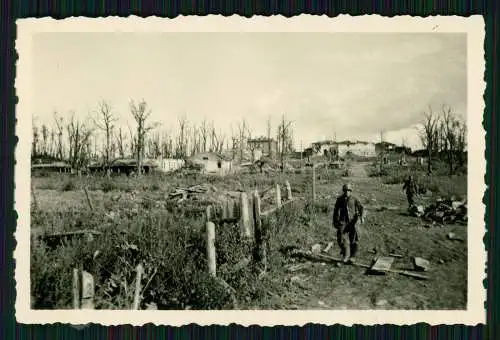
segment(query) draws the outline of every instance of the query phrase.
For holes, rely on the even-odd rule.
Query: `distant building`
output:
[[[304,150],[312,155],[319,156],[327,156],[331,155],[340,157],[344,157],[348,154],[350,154],[362,157],[373,157],[376,155],[375,148],[375,144],[370,142],[362,141],[342,141],[338,142],[334,141],[326,141],[322,141],[311,143],[311,148]]]
[[[202,171],[206,173],[215,173],[224,174],[228,173],[232,171],[232,160],[218,153],[214,152],[206,152],[193,155],[186,160],[186,165],[195,165],[201,167]]]
[[[53,172],[62,173],[69,173],[72,171],[72,167],[67,163],[66,162],[58,161],[59,162],[54,162],[42,164],[41,163],[32,165],[31,168],[33,174],[37,174]]]
[[[278,149],[278,145],[277,141],[271,138],[261,137],[260,138],[250,139],[247,140],[247,144],[249,149],[252,150],[260,150],[262,155],[271,156],[276,154]]]
[[[383,141],[385,142],[380,142],[375,144],[375,146],[376,154],[379,155],[383,153],[390,152],[394,151],[397,146],[398,145],[388,142]]]
[[[342,141],[336,143],[339,157],[344,157],[348,154],[350,154],[361,157],[376,157],[376,148],[374,143],[365,141]]]
[[[124,174],[129,175],[137,171],[137,161],[134,159],[117,159],[113,161],[108,165],[105,165],[101,163],[95,163],[91,164],[86,168],[91,172],[105,172],[109,170],[112,174]],[[148,173],[152,172],[156,168],[158,168],[158,164],[153,161],[149,160],[143,160],[141,166],[143,173]]]
[[[157,170],[163,172],[170,172],[175,171],[179,169],[185,165],[185,160],[183,159],[163,158],[159,158],[153,161],[157,164]]]

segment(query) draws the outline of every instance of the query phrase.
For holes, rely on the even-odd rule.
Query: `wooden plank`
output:
[[[390,270],[392,265],[394,261],[394,257],[379,257],[370,269],[372,273],[380,274],[384,274],[389,270]]]

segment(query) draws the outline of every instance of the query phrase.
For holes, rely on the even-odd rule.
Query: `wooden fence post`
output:
[[[228,199],[226,203],[227,203],[227,217],[232,220],[235,216],[234,207],[234,201],[231,197],[231,199]]]
[[[132,307],[133,310],[138,310],[140,306],[140,302],[141,298],[140,294],[141,292],[141,280],[144,269],[142,265],[140,263],[136,268],[136,277],[135,288],[134,299]]]
[[[208,268],[209,274],[215,277],[216,275],[216,260],[215,237],[215,224],[212,222],[206,222],[206,238],[207,256]]]
[[[285,182],[286,192],[286,200],[288,201],[292,200],[292,193],[290,184],[288,180]]]
[[[261,212],[260,199],[259,194],[256,189],[253,196],[253,213],[255,229],[255,238],[257,250],[257,254],[253,253],[259,257],[257,258],[254,257],[254,260],[259,260],[266,265],[266,258],[264,240],[263,236]]]
[[[94,211],[92,202],[90,198],[86,187],[83,188],[83,189],[86,196],[87,202],[91,211]]]
[[[38,203],[36,195],[33,184],[33,182],[31,182],[31,189],[32,197],[34,205],[35,210],[38,210]]]
[[[250,224],[251,224],[250,220],[249,207],[247,195],[244,191],[240,195],[240,227],[242,231],[243,236],[247,238],[251,238]]]
[[[316,176],[315,169],[315,165],[313,162],[312,167],[312,198],[313,204],[316,198]]]
[[[93,276],[89,273],[85,271],[81,271],[81,285],[82,289],[81,298],[81,308],[84,309],[94,309],[94,280]]]
[[[212,205],[211,207],[210,205],[206,207],[206,222],[210,222],[212,218]]]
[[[75,269],[74,267],[73,272],[72,288],[73,294],[73,299],[72,301],[73,309],[80,309],[80,280],[79,271],[76,267]]]
[[[277,208],[280,209],[282,204],[281,199],[281,190],[279,184],[276,184],[276,200]]]

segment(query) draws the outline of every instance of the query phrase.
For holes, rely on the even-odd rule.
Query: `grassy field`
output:
[[[427,178],[419,168],[402,169],[395,167],[385,169],[383,176],[378,176],[368,163],[351,163],[351,177],[341,177],[341,170],[317,170],[317,199],[313,207],[309,202],[311,194],[311,172],[299,172],[275,175],[243,174],[224,177],[189,174],[154,175],[137,178],[118,177],[109,179],[101,177],[81,178],[56,175],[32,178],[37,206],[32,203],[31,226],[33,232],[54,232],[81,229],[94,229],[103,233],[91,242],[80,240],[52,249],[39,242],[31,245],[31,274],[32,304],[34,308],[71,308],[71,271],[77,264],[94,275],[96,282],[96,308],[129,309],[132,302],[136,264],[143,263],[145,271],[142,308],[153,302],[161,309],[213,309],[230,308],[231,304],[228,294],[207,274],[204,238],[204,213],[206,205],[223,200],[227,193],[265,189],[288,179],[294,196],[300,199],[288,206],[270,219],[268,274],[260,278],[250,265],[235,272],[235,264],[252,252],[248,245],[240,239],[238,226],[228,224],[216,226],[217,274],[235,289],[239,309],[465,309],[467,301],[467,242],[448,241],[445,234],[452,232],[462,239],[467,240],[467,227],[458,225],[429,226],[420,219],[406,215],[407,203],[401,189],[401,181],[410,171],[416,175],[422,188],[428,189],[416,200],[424,205],[440,195],[466,196],[466,175],[449,177],[438,174]],[[417,255],[430,261],[429,280],[421,281],[395,274],[381,275],[367,275],[364,269],[354,266],[337,266],[291,258],[280,250],[290,246],[309,250],[313,244],[319,243],[324,247],[336,238],[331,223],[334,200],[346,179],[354,183],[354,193],[365,206],[368,212],[362,231],[358,261],[369,264],[374,257],[395,252],[404,256],[394,261],[394,269],[412,269],[411,258]],[[168,193],[178,188],[196,184],[210,184],[212,192],[196,200],[187,200],[179,204],[168,199]],[[87,187],[95,211],[89,209],[83,187]],[[289,272],[290,265],[304,263],[301,270]],[[328,255],[338,256],[339,250],[336,243]]]

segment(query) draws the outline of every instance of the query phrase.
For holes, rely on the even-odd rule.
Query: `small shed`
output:
[[[195,165],[201,167],[203,172],[208,173],[219,173],[224,174],[232,171],[232,160],[218,153],[214,152],[207,152],[194,155],[190,157],[186,160],[187,165]]]

